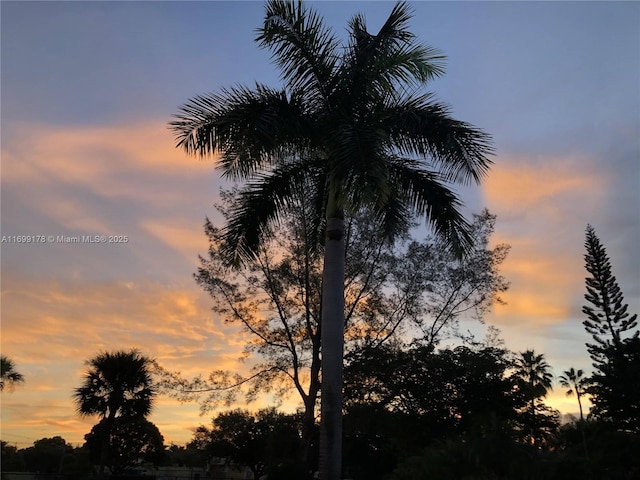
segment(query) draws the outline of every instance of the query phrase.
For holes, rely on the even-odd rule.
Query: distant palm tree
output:
[[[24,382],[24,378],[22,374],[21,374],[16,371],[14,362],[8,357],[4,355],[0,355],[0,391],[3,391],[6,387],[9,389],[13,388],[16,384]]]
[[[324,263],[321,330],[322,360],[320,465],[321,480],[341,478],[342,407],[342,377],[344,330],[344,218],[364,209],[375,219],[381,232],[391,237],[407,222],[412,211],[426,217],[442,240],[455,252],[463,255],[471,246],[469,226],[460,211],[461,204],[449,184],[481,180],[489,167],[492,150],[490,137],[467,123],[452,119],[448,108],[420,89],[429,81],[443,73],[443,57],[437,50],[415,43],[415,36],[407,29],[411,15],[407,3],[398,2],[376,36],[368,33],[363,15],[355,15],[349,23],[349,44],[343,46],[314,11],[300,2],[268,0],[265,17],[256,40],[271,51],[286,86],[281,90],[259,84],[252,88],[238,86],[213,94],[195,97],[182,107],[171,124],[180,146],[188,153],[204,156],[218,154],[224,175],[234,180],[246,180],[228,219],[224,235],[229,262],[235,265],[254,257],[262,241],[299,191],[304,191],[318,232],[324,232]]]
[[[566,393],[567,396],[576,395],[579,406],[580,416],[580,426],[579,424],[583,442],[583,446],[585,453],[585,457],[589,458],[585,433],[584,430],[584,422],[583,409],[581,401],[581,398],[584,394],[589,383],[589,379],[583,376],[584,372],[580,369],[576,371],[573,367],[568,370],[563,372],[563,375],[559,376],[559,381],[562,386],[568,389]]]
[[[548,391],[552,389],[553,376],[550,365],[546,361],[543,354],[536,355],[534,350],[528,350],[520,353],[520,356],[516,360],[516,367],[518,376],[523,379],[530,388],[530,391],[537,397],[543,397],[547,395]]]
[[[109,445],[109,431],[117,417],[146,417],[152,409],[154,395],[156,393],[149,368],[152,360],[142,355],[136,350],[122,351],[102,353],[87,361],[88,368],[83,385],[75,390],[74,397],[79,414],[85,416],[98,415],[105,425],[100,461],[98,479],[103,477]]]
[[[532,442],[536,443],[537,403],[542,398],[546,397],[548,391],[552,389],[553,376],[550,365],[546,361],[543,354],[535,354],[534,350],[528,350],[521,353],[515,360],[515,374],[519,381],[519,387],[524,399],[528,404],[528,422]]]
[[[585,392],[585,390],[588,384],[588,379],[583,376],[584,372],[580,369],[576,371],[573,367],[568,370],[563,372],[563,374],[558,379],[562,386],[568,389],[566,393],[567,396],[576,395],[579,406],[580,416],[580,421],[584,422],[583,409],[581,399]]]

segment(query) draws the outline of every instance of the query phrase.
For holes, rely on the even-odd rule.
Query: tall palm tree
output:
[[[523,380],[528,390],[528,394],[533,400],[547,395],[548,391],[552,389],[553,377],[550,366],[544,358],[544,354],[536,354],[534,350],[529,350],[520,353],[520,356],[516,358],[515,364],[518,377]]]
[[[580,417],[580,422],[579,427],[581,432],[585,457],[589,458],[588,450],[584,428],[584,419],[581,398],[584,394],[589,383],[589,379],[584,377],[584,372],[580,369],[576,371],[572,366],[569,370],[563,372],[563,375],[560,376],[558,380],[563,387],[568,388],[566,392],[566,396],[576,395],[579,407]]]
[[[588,384],[588,379],[584,375],[584,371],[580,369],[576,371],[573,367],[568,370],[563,372],[563,374],[558,379],[562,387],[569,388],[566,392],[566,396],[576,395],[579,406],[580,417],[580,421],[584,422],[583,410],[581,400],[582,397]]]
[[[0,391],[2,391],[7,387],[10,389],[19,383],[23,383],[24,379],[23,375],[16,371],[15,364],[10,358],[5,355],[0,355]]]
[[[363,15],[355,15],[349,23],[349,43],[343,46],[315,12],[301,2],[267,1],[264,22],[257,32],[256,42],[271,51],[284,83],[282,90],[259,84],[251,88],[239,86],[192,98],[184,105],[171,123],[179,146],[188,153],[202,156],[217,155],[224,177],[247,182],[238,195],[224,231],[226,254],[231,265],[253,258],[261,242],[302,187],[306,193],[317,232],[324,232],[324,260],[321,331],[322,359],[320,469],[321,480],[340,479],[341,457],[342,374],[344,327],[344,218],[364,209],[375,218],[382,232],[391,238],[412,212],[424,216],[453,252],[463,255],[470,247],[469,226],[460,211],[461,203],[451,188],[451,183],[480,181],[490,166],[491,137],[470,125],[452,118],[448,108],[421,89],[428,81],[442,74],[444,58],[437,50],[418,44],[407,28],[411,14],[407,3],[397,3],[377,35],[368,33]]]
[[[98,415],[104,425],[99,471],[99,478],[103,477],[109,444],[109,432],[117,417],[129,417],[134,418],[145,417],[151,412],[155,391],[150,371],[151,360],[135,349],[130,351],[104,352],[87,361],[88,369],[85,375],[83,385],[75,390],[74,397],[78,412],[82,416]]]
[[[528,412],[530,427],[531,440],[535,443],[536,406],[539,399],[545,397],[552,388],[553,376],[550,365],[546,361],[543,354],[536,354],[534,350],[528,350],[521,353],[515,360],[515,374],[520,382],[520,388],[525,400],[528,404]]]

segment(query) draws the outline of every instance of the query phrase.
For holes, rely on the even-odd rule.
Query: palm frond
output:
[[[373,211],[376,215],[376,218],[381,228],[382,235],[392,241],[399,236],[403,235],[410,226],[413,218],[411,210],[405,199],[401,197],[400,193],[394,189],[383,201],[374,207]]]
[[[248,180],[248,185],[240,193],[227,221],[225,243],[229,261],[237,265],[254,255],[261,240],[291,198],[295,188],[309,189],[315,219],[325,214],[329,203],[340,211],[367,208],[379,209],[379,219],[386,230],[401,224],[404,213],[411,210],[424,214],[455,252],[463,254],[470,246],[468,226],[459,212],[460,201],[445,184],[453,182],[480,182],[491,164],[491,138],[479,129],[451,117],[448,107],[433,101],[431,94],[415,95],[411,93],[444,71],[444,57],[438,50],[418,44],[408,28],[412,13],[407,2],[398,2],[376,36],[367,32],[364,16],[356,15],[349,24],[350,42],[342,53],[338,41],[316,12],[299,1],[268,0],[263,24],[257,31],[256,42],[270,50],[286,84],[285,91],[259,85],[251,89],[240,86],[190,100],[170,124],[180,146],[189,153],[202,155],[219,154],[222,173],[235,180]],[[399,161],[396,157],[421,159]]]
[[[103,418],[112,415],[146,415],[151,411],[153,404],[153,398],[156,392],[148,367],[152,360],[142,355],[135,349],[130,351],[104,352],[86,362],[89,368],[86,373],[84,382],[81,387],[75,389],[74,394],[78,413],[84,416],[96,414]]]
[[[23,383],[24,379],[23,375],[16,371],[16,368],[14,362],[8,356],[4,355],[0,355],[0,391],[4,390],[5,386],[12,387],[19,383]]]
[[[285,211],[289,203],[295,199],[296,188],[306,183],[306,179],[314,172],[315,166],[307,158],[302,161],[292,161],[278,165],[268,173],[256,174],[238,194],[230,210],[226,225],[222,232],[223,244],[220,251],[230,265],[236,267],[240,266],[248,260],[255,258],[263,239],[268,233],[274,222],[278,222],[280,215]]]
[[[310,171],[307,180],[305,196],[306,204],[305,210],[308,223],[311,227],[310,231],[311,237],[309,238],[311,245],[315,248],[320,245],[324,244],[324,235],[326,224],[326,208],[328,200],[328,176],[325,169],[317,168],[312,171]]]
[[[295,92],[289,93],[257,84],[254,90],[241,86],[223,90],[219,93],[195,97],[180,108],[170,126],[176,135],[177,146],[183,148],[187,153],[205,156],[220,152],[222,154],[220,168],[224,170],[225,174],[233,178],[245,178],[253,172],[273,163],[275,159],[286,155],[295,148],[299,149],[309,142],[309,129],[305,122],[304,107],[299,94]]]
[[[367,96],[379,97],[389,93],[399,91],[414,86],[419,86],[444,73],[444,64],[445,56],[437,49],[416,43],[415,37],[408,29],[408,22],[411,17],[410,7],[404,2],[398,2],[376,36],[367,32],[366,23],[363,15],[359,14],[353,17],[349,24],[350,35],[351,39],[348,51],[341,69],[348,77],[347,82],[351,84],[349,93],[360,102]]]
[[[355,123],[338,125],[332,131],[331,139],[326,140],[329,145],[331,180],[338,195],[338,201],[344,206],[348,203],[352,203],[351,208],[356,210],[365,205],[371,205],[380,203],[380,197],[386,198],[391,192],[387,167],[387,154],[383,150],[384,144],[376,125],[369,125],[366,119],[362,119]]]
[[[390,147],[397,149],[402,155],[417,156],[430,159],[433,166],[437,167],[447,180],[464,183],[473,181],[479,184],[488,171],[492,163],[489,156],[493,154],[492,140],[489,135],[467,123],[453,119],[447,106],[432,100],[433,96],[427,93],[417,97],[409,97],[398,103],[387,106],[383,122],[389,133]]]
[[[405,159],[397,159],[389,164],[389,168],[395,188],[416,213],[425,216],[437,235],[452,252],[460,258],[470,252],[473,246],[473,240],[470,233],[471,227],[460,211],[462,204],[457,196],[446,184],[446,179],[439,174],[427,171],[418,162]]]
[[[324,26],[322,20],[314,10],[306,7],[302,1],[271,0],[267,2],[263,26],[257,30],[256,41],[262,46],[271,50],[274,62],[280,67],[282,78],[291,89],[306,92],[311,95],[317,94],[326,100],[329,96],[331,79],[338,57],[336,53],[339,43],[330,30]]]

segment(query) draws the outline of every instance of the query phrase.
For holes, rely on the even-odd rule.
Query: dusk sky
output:
[[[25,376],[25,384],[2,394],[1,439],[24,449],[40,438],[59,435],[78,446],[98,419],[77,416],[71,394],[81,384],[86,360],[103,351],[137,348],[169,369],[192,375],[226,368],[244,372],[251,365],[237,361],[244,339],[213,315],[211,299],[193,280],[200,255],[208,250],[202,224],[207,216],[220,225],[215,207],[221,182],[215,162],[188,157],[177,148],[167,124],[180,105],[193,96],[237,84],[281,85],[277,70],[253,39],[264,13],[262,2],[16,2],[1,1],[1,236],[127,236],[127,243],[1,243],[1,349]],[[501,270],[512,286],[503,298],[508,302],[487,316],[487,324],[499,328],[509,349],[543,352],[557,377],[570,367],[591,370],[583,327],[585,227],[590,223],[606,248],[631,313],[640,312],[640,2],[615,2],[415,2],[412,30],[422,42],[439,49],[447,56],[447,73],[428,88],[452,107],[453,115],[492,134],[496,148],[495,163],[483,185],[461,191],[469,215],[486,207],[498,217],[494,241],[513,247]],[[197,425],[210,423],[210,416],[200,417],[198,404],[182,404],[161,396],[151,418],[169,443],[186,444]],[[312,3],[339,35],[345,36],[347,20],[357,12],[365,13],[370,31],[375,34],[394,4],[389,2],[324,2]],[[577,412],[577,403],[557,386],[548,403],[564,412]],[[248,408],[266,406],[271,400],[263,399]]]

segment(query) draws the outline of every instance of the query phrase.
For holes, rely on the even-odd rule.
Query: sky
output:
[[[215,208],[221,182],[215,162],[188,157],[178,149],[166,124],[188,98],[238,84],[281,85],[277,69],[253,40],[264,13],[262,2],[16,2],[0,1],[1,37],[1,291],[1,352],[13,360],[27,382],[1,394],[1,439],[24,449],[38,439],[59,435],[78,446],[98,419],[78,417],[71,397],[81,383],[86,361],[100,352],[137,348],[167,368],[190,376],[220,368],[246,372],[248,366],[238,361],[244,338],[213,315],[211,298],[193,281],[199,255],[208,251],[203,226],[206,216],[221,224]],[[640,309],[640,2],[415,2],[411,29],[423,43],[439,49],[447,56],[447,74],[428,85],[437,98],[451,106],[454,117],[471,123],[494,136],[494,165],[483,185],[460,189],[468,215],[486,208],[498,216],[494,242],[512,245],[501,271],[511,285],[504,306],[497,306],[485,321],[500,330],[508,348],[543,353],[557,376],[570,367],[590,370],[591,362],[583,344],[590,339],[583,329],[585,227],[591,223],[613,262],[612,267],[632,314]],[[199,416],[199,406],[160,397],[151,418],[169,443],[186,444],[196,426],[210,423],[210,416]],[[375,34],[394,4],[389,2],[320,2],[312,4],[340,37],[345,38],[347,20],[361,11]],[[557,387],[548,402],[565,413],[577,412],[576,402]],[[62,243],[57,236],[110,236],[119,243]],[[13,235],[53,241],[15,244]],[[268,405],[271,399],[263,399],[249,408]]]

